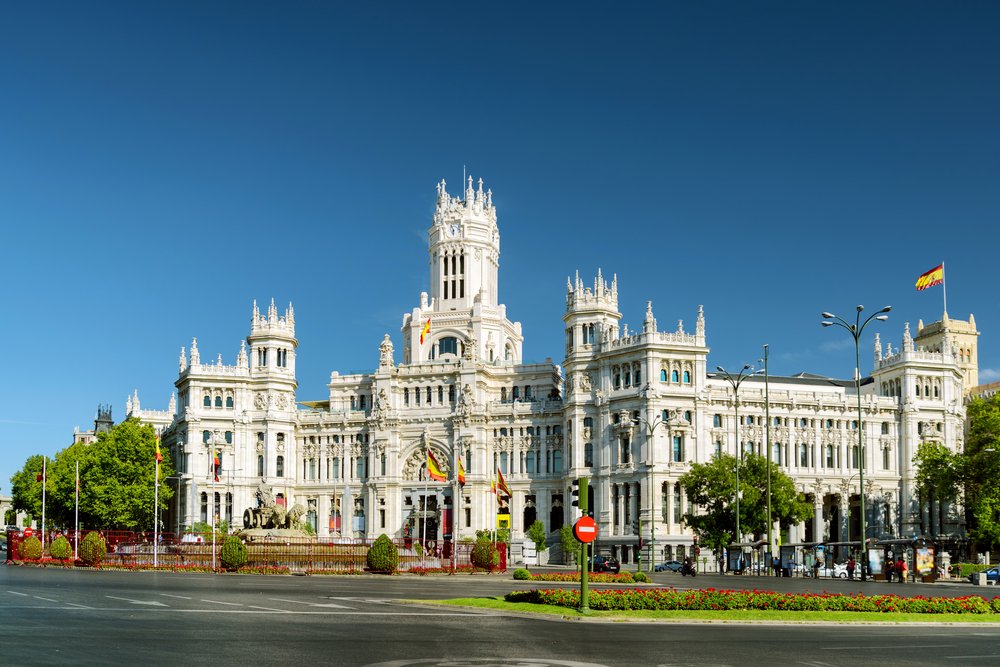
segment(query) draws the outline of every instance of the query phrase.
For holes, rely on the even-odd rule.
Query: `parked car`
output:
[[[683,566],[682,562],[675,560],[671,560],[654,566],[654,571],[659,572],[667,571],[674,572],[680,572]]]
[[[597,573],[606,572],[619,573],[621,568],[620,563],[618,560],[610,556],[604,555],[595,555],[591,560],[591,571]]]
[[[847,567],[845,563],[834,564],[833,568],[825,567],[821,567],[818,571],[819,577],[839,578],[846,579],[848,578]],[[860,576],[859,572],[855,573]]]
[[[1000,579],[1000,568],[996,567],[993,567],[982,572],[980,572],[986,574],[986,580],[995,584],[997,584]],[[981,573],[973,573],[968,576],[969,582],[976,583],[976,575]]]

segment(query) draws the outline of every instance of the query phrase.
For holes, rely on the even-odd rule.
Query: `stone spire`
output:
[[[703,306],[699,305],[698,309],[698,313],[696,323],[696,335],[701,337],[705,337],[705,320],[703,310]]]
[[[125,410],[126,417],[130,416],[132,413],[132,398],[130,394],[127,398],[126,405],[126,412]]]
[[[187,364],[186,351],[184,346],[182,346],[179,357],[179,374],[183,374],[187,368]]]
[[[138,395],[137,389],[135,389],[133,394],[132,401],[132,410],[137,414],[140,410],[140,403]]]
[[[191,366],[200,365],[200,354],[197,347],[197,339],[193,338],[191,346]]]
[[[904,326],[903,345],[903,351],[908,352],[913,351],[913,340],[910,331],[909,322],[906,322]]]
[[[274,299],[272,297],[271,303],[268,309],[268,322],[271,324],[276,324],[278,319],[277,309],[276,308]]]
[[[256,299],[253,300],[252,315],[252,325],[257,323],[260,318],[260,314],[257,303]]]
[[[876,366],[882,358],[882,346],[880,340],[880,336],[877,332],[875,336],[874,349],[874,361]]]
[[[657,329],[657,323],[652,311],[651,301],[647,301],[647,307],[643,325],[643,333],[655,333]]]
[[[175,392],[172,392],[169,400],[168,407],[168,412],[172,414],[176,414],[176,396]]]
[[[248,360],[246,348],[246,344],[245,340],[241,340],[241,346],[240,350],[238,354],[237,362],[237,366],[241,368],[248,368]]]

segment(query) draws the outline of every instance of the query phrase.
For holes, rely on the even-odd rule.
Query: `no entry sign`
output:
[[[595,520],[587,515],[577,520],[573,528],[573,532],[576,539],[583,543],[589,543],[594,541],[597,536],[597,526]]]

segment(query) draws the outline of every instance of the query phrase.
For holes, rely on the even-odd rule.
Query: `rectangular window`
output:
[[[683,436],[674,436],[673,439],[672,460],[675,462],[683,462]]]

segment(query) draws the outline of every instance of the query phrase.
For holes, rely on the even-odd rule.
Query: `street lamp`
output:
[[[764,343],[763,347],[764,355],[763,359],[764,367],[765,389],[765,440],[767,469],[766,478],[766,511],[768,551],[773,559],[774,554],[772,538],[771,477],[772,453],[772,447],[770,441],[769,391],[768,357],[769,353],[769,345]]]
[[[862,416],[860,358],[860,337],[865,327],[873,320],[884,321],[888,319],[887,313],[891,311],[891,306],[884,307],[861,322],[861,314],[864,309],[864,305],[856,305],[856,322],[852,324],[830,312],[823,312],[821,325],[825,327],[836,326],[844,329],[850,333],[855,343],[856,356],[855,379],[858,407],[858,422],[857,427],[858,437],[859,465],[860,533],[863,558],[861,573],[861,580],[866,581],[866,574],[869,566],[866,539],[866,516],[864,478],[866,460],[862,437]]]
[[[738,397],[738,391],[741,384],[747,379],[754,374],[749,364],[745,364],[736,377],[718,365],[717,370],[732,387],[734,392],[735,426],[734,430],[736,453],[736,486],[735,501],[736,533],[735,540],[738,545],[741,539],[740,520],[740,492],[739,471],[742,454],[739,438]],[[739,564],[742,569],[743,554],[741,546]]]
[[[649,476],[650,536],[650,545],[648,571],[653,572],[655,556],[655,513],[654,490],[654,478],[653,435],[657,426],[665,426],[666,422],[658,415],[651,422],[644,418],[638,416],[633,418],[633,423],[642,425],[646,427],[647,465]],[[641,539],[641,532],[639,538]]]

